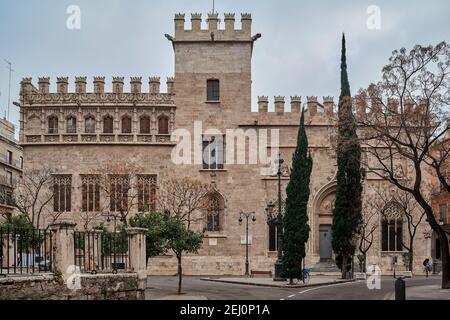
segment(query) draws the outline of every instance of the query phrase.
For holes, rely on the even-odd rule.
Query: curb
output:
[[[253,283],[236,281],[232,281],[216,279],[202,278],[201,281],[205,281],[221,283],[236,284],[240,285],[255,286],[261,287],[282,288],[307,288],[323,286],[331,285],[336,284],[350,283],[358,281],[356,279],[344,280],[340,281],[326,282],[313,284],[295,285],[281,285],[271,284]]]

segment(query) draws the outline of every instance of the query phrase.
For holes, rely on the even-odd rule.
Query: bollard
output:
[[[402,278],[398,278],[395,283],[395,300],[406,300],[406,287],[405,282]]]

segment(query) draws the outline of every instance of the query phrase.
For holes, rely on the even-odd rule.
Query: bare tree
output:
[[[58,220],[63,213],[63,212],[54,209],[53,205],[54,191],[53,193],[54,171],[48,167],[44,166],[26,172],[21,180],[19,180],[12,194],[10,199],[12,206],[16,208],[20,214],[26,217],[33,226],[38,229],[43,225],[43,219],[46,218],[46,227],[48,227]]]
[[[179,178],[162,177],[160,181],[157,197],[157,206],[160,211],[168,211],[173,215],[178,217],[185,223],[190,231],[191,225],[204,220],[204,213],[208,206],[207,197],[211,190],[210,186],[199,181],[189,177]]]
[[[450,257],[448,240],[445,231],[439,224],[427,198],[430,191],[426,187],[428,168],[434,169],[442,183],[448,189],[448,179],[440,170],[448,155],[448,151],[437,162],[432,153],[433,146],[450,130],[448,121],[450,100],[450,46],[443,42],[435,46],[424,47],[417,45],[409,53],[404,48],[398,51],[394,51],[388,65],[383,68],[383,78],[379,83],[370,85],[368,89],[361,90],[357,102],[358,117],[361,124],[366,128],[365,135],[366,151],[376,163],[367,163],[369,171],[388,181],[399,189],[412,195],[424,212],[431,227],[437,234],[441,242],[443,271],[442,276],[442,288],[450,288]],[[369,109],[369,113],[360,111],[365,107]]]
[[[374,242],[374,235],[379,226],[378,213],[373,204],[372,197],[370,197],[363,203],[363,218],[362,222],[360,226],[359,237],[359,250],[361,254],[359,260],[361,268],[361,272],[366,272],[367,264],[367,253],[371,248]]]
[[[139,203],[138,200],[138,177],[143,171],[142,167],[133,163],[125,162],[111,161],[103,164],[97,169],[91,172],[96,178],[101,192],[103,196],[100,205],[100,211],[84,212],[82,215],[85,229],[100,216],[106,216],[117,215],[122,223],[126,225],[131,214],[137,212]]]

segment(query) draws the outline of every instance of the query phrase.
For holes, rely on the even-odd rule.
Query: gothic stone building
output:
[[[118,161],[143,165],[140,179],[151,188],[158,184],[161,176],[180,177],[189,176],[211,185],[214,190],[214,209],[203,223],[208,229],[201,252],[184,258],[184,269],[187,274],[216,275],[242,275],[245,267],[245,226],[239,224],[239,212],[255,212],[256,222],[250,222],[249,248],[251,269],[257,271],[269,271],[273,269],[277,247],[275,229],[267,225],[266,208],[268,203],[277,199],[277,176],[261,170],[268,164],[229,164],[207,159],[197,164],[174,164],[171,157],[175,144],[170,135],[179,128],[194,132],[194,123],[201,120],[203,130],[214,129],[226,134],[227,129],[279,130],[279,142],[267,144],[268,154],[277,154],[279,149],[288,169],[295,149],[301,108],[306,105],[307,132],[314,161],[309,208],[309,220],[312,231],[307,248],[306,266],[315,267],[320,262],[332,261],[331,236],[332,213],[336,186],[335,180],[336,168],[335,148],[336,142],[336,106],[332,97],[324,97],[321,104],[316,97],[308,97],[304,105],[300,96],[293,96],[288,104],[282,96],[275,97],[274,109],[265,95],[258,98],[259,112],[251,112],[252,98],[252,53],[259,35],[252,35],[252,19],[250,14],[242,14],[240,29],[235,23],[235,14],[225,14],[224,29],[220,27],[218,14],[209,14],[207,30],[201,29],[201,14],[192,14],[192,26],[185,29],[185,14],[176,14],[175,19],[175,35],[165,35],[173,47],[175,59],[175,75],[167,80],[167,93],[160,92],[160,78],[149,78],[149,90],[143,89],[141,77],[131,77],[130,92],[124,92],[124,77],[113,77],[111,92],[105,92],[105,77],[94,77],[94,92],[86,92],[86,77],[75,78],[75,92],[68,92],[68,77],[57,78],[57,93],[50,93],[50,78],[40,78],[37,88],[28,77],[21,82],[20,141],[24,149],[25,172],[47,163],[59,174],[55,176],[57,202],[53,209],[65,212],[60,218],[73,220],[81,225],[80,216],[85,212],[98,211],[102,195],[96,186],[95,177],[88,175],[107,162]],[[380,228],[376,230],[374,243],[368,255],[368,263],[380,265],[385,272],[392,271],[392,258],[403,256],[399,238],[405,235],[401,214],[389,209],[393,214],[387,218],[377,217]],[[169,256],[150,259],[149,274],[174,274],[176,270],[175,258]],[[416,241],[417,271],[427,252],[424,231],[420,231]],[[377,177],[368,174],[365,184],[365,193],[370,192],[369,186],[384,185]],[[193,148],[208,148],[211,138],[205,133]],[[283,170],[282,189],[286,188],[289,178],[289,170]],[[154,193],[140,191],[143,202],[148,202]]]

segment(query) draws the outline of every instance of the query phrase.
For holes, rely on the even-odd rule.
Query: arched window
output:
[[[207,198],[208,203],[207,208],[207,231],[214,232],[221,231],[221,220],[223,216],[224,210],[224,201],[221,195],[217,193],[212,193]]]
[[[113,128],[113,124],[114,120],[112,116],[105,116],[103,120],[103,133],[108,134],[112,134],[114,130]]]
[[[158,133],[161,134],[169,134],[169,120],[167,117],[163,116],[158,119]]]
[[[219,101],[220,99],[220,84],[219,80],[215,79],[209,79],[211,80],[207,80],[207,101]]]
[[[150,128],[150,117],[146,116],[142,116],[140,119],[140,133],[143,134],[149,134],[151,133]]]
[[[51,134],[58,134],[58,129],[59,121],[57,117],[55,116],[50,116],[48,119],[48,133]]]
[[[131,134],[132,132],[132,122],[130,117],[128,116],[124,116],[122,119],[122,133],[127,134]]]
[[[66,132],[69,134],[73,134],[77,133],[77,121],[76,117],[72,116],[71,116],[67,118],[66,123]]]
[[[383,211],[382,224],[382,251],[403,251],[402,240],[403,242],[403,209],[400,204],[394,201],[390,201],[385,207]]]
[[[96,129],[96,122],[94,117],[93,116],[89,116],[85,118],[85,133],[91,134],[95,133]]]

